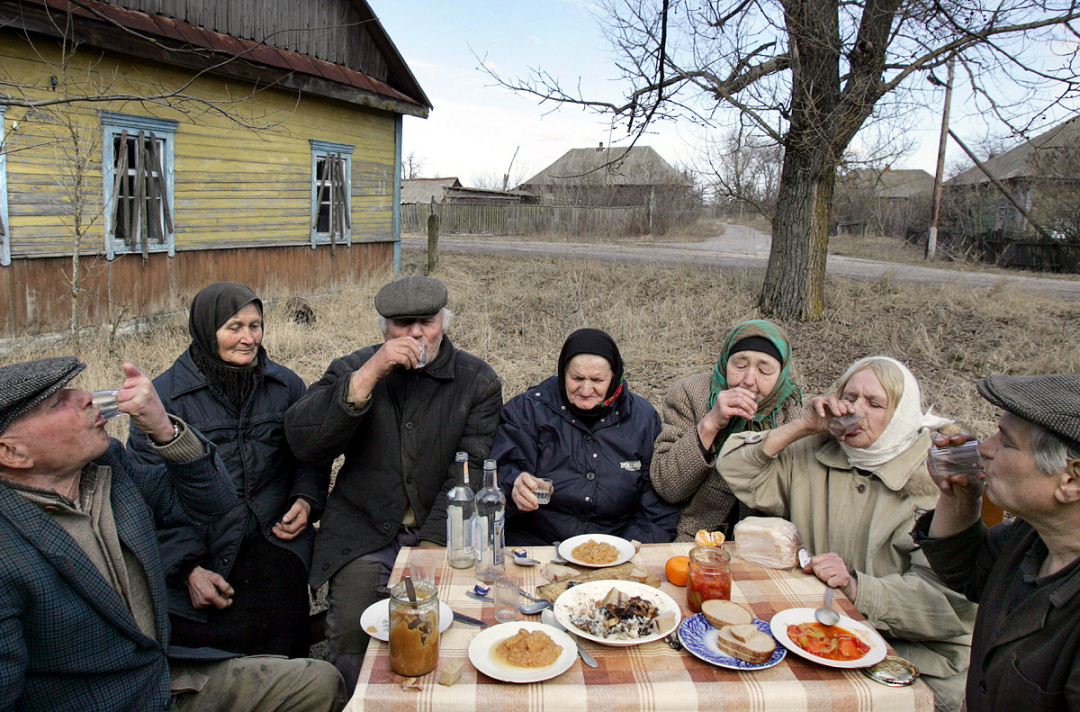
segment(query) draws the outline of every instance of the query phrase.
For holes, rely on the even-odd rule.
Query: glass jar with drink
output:
[[[701,612],[702,601],[718,599],[731,600],[730,554],[722,548],[713,546],[697,546],[690,551],[687,586],[687,600],[689,609],[695,613]]]

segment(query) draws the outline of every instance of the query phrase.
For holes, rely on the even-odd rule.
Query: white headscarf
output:
[[[848,370],[853,373],[863,370],[859,367],[871,361],[886,361],[896,366],[903,375],[903,392],[890,421],[876,441],[866,448],[856,448],[840,442],[841,447],[852,465],[857,468],[871,471],[898,456],[914,444],[923,428],[937,428],[952,421],[932,414],[929,409],[924,415],[921,409],[921,392],[917,381],[908,368],[897,360],[883,356],[871,356],[859,360]]]

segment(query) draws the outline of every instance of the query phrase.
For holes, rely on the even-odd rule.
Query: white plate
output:
[[[491,626],[480,631],[471,641],[468,651],[470,661],[477,670],[497,680],[514,683],[530,683],[543,681],[556,677],[571,667],[577,658],[577,649],[575,643],[566,633],[548,625],[532,622],[512,622]],[[499,642],[512,636],[522,629],[529,631],[542,631],[550,636],[554,642],[562,648],[562,652],[553,664],[543,668],[521,668],[497,662],[491,657],[491,651]]]
[[[781,611],[774,615],[770,623],[772,635],[787,649],[808,660],[830,667],[851,669],[869,667],[883,660],[887,653],[887,645],[879,633],[864,622],[859,622],[841,614],[838,626],[845,629],[856,636],[864,643],[870,646],[870,650],[860,659],[849,661],[832,660],[815,655],[805,650],[792,641],[787,634],[788,626],[815,621],[813,608],[794,608]]]
[[[742,671],[752,671],[769,668],[779,664],[786,656],[786,648],[778,643],[772,656],[764,663],[752,663],[736,658],[721,650],[716,643],[719,631],[709,623],[703,614],[699,613],[684,619],[679,627],[679,639],[685,649],[703,661],[722,667]],[[768,623],[756,618],[752,621],[760,630],[772,637]]]
[[[389,598],[378,601],[367,608],[362,614],[360,620],[362,629],[371,636],[383,642],[388,642],[389,620]],[[445,602],[439,601],[439,632],[444,632],[453,623],[453,611]]]
[[[679,605],[670,596],[656,588],[636,582],[617,580],[603,580],[583,583],[568,589],[557,598],[553,607],[557,620],[571,632],[584,638],[607,646],[625,647],[638,645],[662,639],[678,627],[681,617]],[[572,624],[571,616],[581,610],[603,599],[613,587],[630,596],[638,596],[653,603],[659,610],[661,616],[668,612],[674,615],[674,623],[659,633],[639,638],[624,640],[609,639],[594,635]]]
[[[586,534],[573,537],[562,542],[557,550],[560,556],[573,564],[593,568],[599,568],[618,565],[624,563],[634,556],[636,552],[631,542],[616,536],[601,534]],[[619,549],[619,555],[617,559],[611,562],[602,564],[591,564],[580,561],[572,556],[572,550],[590,540],[611,545]]]

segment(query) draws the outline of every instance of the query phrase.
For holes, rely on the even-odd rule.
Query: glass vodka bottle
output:
[[[504,542],[505,497],[497,482],[497,466],[494,460],[489,459],[484,462],[483,487],[475,496],[476,513],[473,539],[476,550],[476,573],[478,578],[485,583],[493,583],[496,578],[503,574]]]
[[[463,569],[473,567],[477,561],[474,544],[475,511],[474,494],[469,482],[468,465],[468,453],[458,452],[455,457],[456,465],[456,478],[454,486],[448,493],[447,522],[447,562],[452,568]]]

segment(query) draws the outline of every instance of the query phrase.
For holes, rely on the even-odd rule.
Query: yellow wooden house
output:
[[[347,280],[397,270],[399,255],[402,116],[426,117],[431,104],[365,0],[36,0],[0,0],[0,337],[42,332],[180,310],[200,287],[219,279],[246,283],[266,298],[321,293]]]

